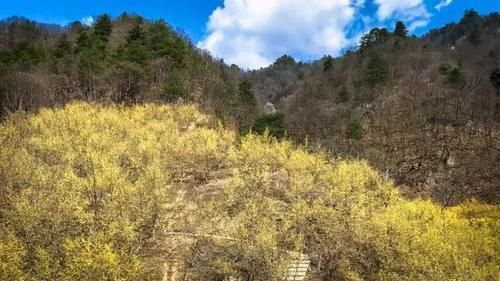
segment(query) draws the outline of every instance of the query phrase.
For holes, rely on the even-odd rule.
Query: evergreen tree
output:
[[[355,118],[352,118],[349,124],[347,131],[348,136],[353,139],[358,140],[359,140],[363,137],[364,133],[361,123],[358,117],[353,117]]]
[[[89,36],[86,30],[81,30],[77,39],[76,44],[77,46],[75,51],[78,53],[79,52],[90,47],[91,45],[91,41]]]
[[[395,35],[400,37],[402,38],[406,38],[408,33],[408,31],[405,25],[402,21],[397,21],[396,24],[394,32]]]
[[[323,63],[323,71],[328,71],[333,65],[334,60],[332,56],[329,55],[325,57]]]
[[[143,29],[140,23],[136,22],[132,25],[134,26],[129,30],[127,38],[127,42],[139,41],[143,41],[144,39],[144,34]]]
[[[371,84],[372,86],[381,83],[385,82],[387,80],[389,72],[387,63],[386,62],[381,56],[376,53],[372,53],[369,58],[366,71],[366,78],[367,82]]]
[[[94,28],[94,33],[96,37],[106,42],[109,40],[109,36],[111,35],[112,31],[112,26],[111,19],[108,14],[104,14],[99,17],[96,22]]]
[[[286,128],[284,120],[284,114],[280,112],[274,112],[276,113],[262,115],[262,116],[256,119],[252,128],[255,133],[262,134],[267,130],[270,135],[279,139],[284,138],[286,134]]]
[[[245,105],[255,106],[256,104],[256,100],[254,95],[253,94],[252,89],[252,85],[250,81],[246,79],[244,79],[244,80],[240,82],[238,89],[239,96]]]
[[[349,101],[350,97],[350,93],[346,86],[342,86],[339,92],[337,97],[337,101],[341,103],[345,103],[345,102]]]
[[[453,87],[458,88],[463,88],[465,85],[465,78],[463,74],[458,67],[454,67],[449,73],[448,75],[447,82],[448,83]]]
[[[492,84],[496,90],[497,95],[500,95],[500,68],[495,68],[490,75],[490,80]]]
[[[176,69],[174,69],[170,74],[166,84],[164,88],[164,93],[165,91],[164,97],[169,101],[174,101],[180,98],[183,98],[187,96],[187,92],[184,86],[181,73]]]
[[[62,34],[57,41],[55,46],[54,55],[56,58],[60,58],[67,54],[71,52],[71,42],[68,40],[67,35],[68,34]]]
[[[360,51],[362,52],[371,47],[375,45],[381,44],[387,41],[389,37],[389,33],[387,29],[385,28],[373,28],[370,32],[362,36],[360,44]]]

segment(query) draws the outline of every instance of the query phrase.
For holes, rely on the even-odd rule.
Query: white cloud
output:
[[[394,17],[398,19],[409,21],[417,20],[421,21],[430,19],[430,15],[427,10],[425,4],[422,0],[373,0],[379,7],[377,11],[377,15],[380,20],[386,20]]]
[[[308,56],[320,56],[326,53],[337,54],[352,42],[346,35],[346,29],[353,20],[358,6],[363,5],[363,0],[255,0],[224,0],[224,7],[217,8],[211,15],[207,26],[210,34],[197,45],[201,48],[206,49],[216,56],[224,58],[226,62],[238,64],[243,67],[254,68],[267,66],[279,56],[285,54]]]
[[[91,16],[87,16],[89,17],[82,18],[80,21],[83,25],[90,26],[94,24],[94,18]]]
[[[338,55],[346,48],[356,44],[361,34],[371,26],[379,26],[396,18],[404,21],[408,24],[410,29],[426,25],[430,16],[422,0],[373,0],[378,7],[376,20],[366,20],[370,15],[362,15],[363,6],[366,0],[224,0],[223,6],[216,9],[211,15],[207,24],[208,35],[198,43],[198,47],[208,50],[215,56],[224,59],[229,65],[233,63],[245,68],[253,69],[266,66],[270,64],[281,55],[286,54],[301,58],[318,58],[326,54]]]
[[[442,0],[435,6],[434,7],[435,9],[439,11],[440,10],[445,7],[449,6],[452,2],[454,0]]]

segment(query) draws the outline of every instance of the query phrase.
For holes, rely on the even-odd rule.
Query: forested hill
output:
[[[292,271],[312,281],[375,280],[488,281],[500,277],[499,202],[500,152],[500,15],[481,16],[468,10],[462,20],[419,38],[409,36],[404,23],[399,22],[394,30],[375,28],[363,37],[359,47],[338,58],[327,56],[312,63],[298,63],[286,54],[268,68],[248,72],[214,59],[163,21],[150,21],[136,15],[100,16],[92,27],[76,22],[64,28],[14,17],[0,23],[0,281],[97,281],[189,280],[196,281],[244,280],[253,281],[282,281]]]
[[[367,159],[400,185],[408,196],[430,196],[443,204],[454,204],[470,197],[478,197],[491,202],[499,202],[500,160],[500,16],[497,12],[482,17],[470,9],[459,22],[433,30],[421,37],[409,36],[404,24],[400,22],[393,30],[375,28],[362,38],[359,48],[338,58],[327,56],[311,64],[298,63],[288,56],[281,57],[270,67],[245,74],[254,86],[254,91],[262,105],[269,102],[279,109],[289,134],[293,139],[321,147],[338,156]]]
[[[73,100],[81,100],[130,104],[148,102],[170,103],[175,102],[194,102],[200,104],[205,111],[216,114],[226,123],[237,128],[248,129],[256,111],[256,105],[253,96],[249,93],[239,94],[240,71],[236,66],[230,67],[222,62],[214,59],[206,52],[196,49],[187,37],[161,20],[153,21],[147,20],[137,15],[123,14],[115,20],[106,15],[100,16],[92,27],[75,22],[65,27],[42,24],[18,17],[12,17],[0,22],[0,109],[3,114],[21,109],[31,111],[44,107],[59,106]]]
[[[280,138],[287,136],[299,143],[307,143],[314,150],[325,150],[335,157],[366,159],[398,184],[407,196],[431,197],[444,205],[455,204],[473,196],[496,204],[499,200],[500,164],[500,100],[500,17],[498,13],[482,16],[470,9],[460,21],[431,31],[422,37],[410,36],[401,21],[394,31],[376,27],[363,37],[358,47],[337,58],[328,56],[311,63],[297,62],[286,54],[269,67],[253,71],[243,71],[234,65],[230,66],[194,46],[187,37],[164,22],[147,20],[137,15],[123,14],[115,20],[103,14],[92,27],[75,22],[65,27],[36,23],[24,18],[14,17],[0,22],[0,111],[2,115],[19,110],[35,111],[42,107],[61,106],[73,100],[131,104],[150,102],[165,103],[197,103],[204,112],[218,117],[226,127],[245,133],[251,130],[262,133],[268,127],[272,135]]]

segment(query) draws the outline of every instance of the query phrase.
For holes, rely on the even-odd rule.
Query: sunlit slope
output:
[[[13,114],[0,127],[0,280],[160,280],[164,278],[177,278],[181,280],[223,280],[229,276],[250,280],[279,280],[298,252],[311,257],[311,269],[307,275],[314,280],[495,280],[499,273],[499,207],[472,202],[453,208],[444,209],[427,201],[408,201],[401,199],[395,187],[364,162],[329,161],[324,154],[312,154],[290,142],[252,135],[240,138],[191,106],[171,106],[149,105],[126,107],[73,103],[61,109],[43,110],[34,115]],[[178,234],[173,242],[172,233]]]

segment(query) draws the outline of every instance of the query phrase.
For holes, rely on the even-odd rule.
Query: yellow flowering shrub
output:
[[[268,136],[248,135],[240,138],[191,106],[141,105],[130,107],[74,103],[59,109],[44,109],[36,114],[13,113],[0,126],[0,280],[162,280],[164,263],[178,265],[174,275],[183,280],[226,280],[230,276],[250,280],[282,280],[291,261],[306,253],[311,259],[310,280],[499,280],[499,207],[474,201],[450,208],[444,208],[428,201],[407,201],[401,197],[392,182],[385,179],[364,161],[331,161],[323,153],[311,153],[287,140],[280,141]],[[162,247],[186,242],[184,251]],[[167,233],[176,233],[179,240],[168,241]]]

